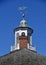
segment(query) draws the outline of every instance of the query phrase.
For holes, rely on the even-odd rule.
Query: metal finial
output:
[[[19,7],[20,12],[22,15],[23,20],[25,16],[25,15],[24,11],[28,8],[24,6],[20,6],[22,7]]]
[[[25,15],[23,12],[22,17],[24,20]]]

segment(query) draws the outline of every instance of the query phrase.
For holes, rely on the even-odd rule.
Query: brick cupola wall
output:
[[[28,43],[27,39],[28,41],[27,36],[19,36],[19,37],[20,49],[25,48],[27,48],[27,44]]]

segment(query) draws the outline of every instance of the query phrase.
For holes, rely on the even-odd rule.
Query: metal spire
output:
[[[28,8],[24,6],[20,6],[22,7],[19,7],[19,10],[22,16],[22,20],[20,21],[20,25],[18,26],[23,27],[27,27],[27,23],[25,19],[24,20],[25,16],[25,10]]]
[[[28,8],[24,6],[20,6],[22,7],[19,7],[19,9],[23,19],[24,19],[25,15],[24,11]]]

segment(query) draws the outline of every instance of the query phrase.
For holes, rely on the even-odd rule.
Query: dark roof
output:
[[[33,29],[29,27],[18,27],[14,29],[14,32],[20,30],[27,30],[25,29],[30,30],[33,32]]]
[[[46,57],[42,56],[43,55],[38,54],[35,52],[28,49],[21,49],[19,50],[18,50],[11,52],[8,54],[0,57],[0,65],[46,65]]]

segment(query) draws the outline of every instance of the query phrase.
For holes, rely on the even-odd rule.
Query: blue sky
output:
[[[33,41],[33,45],[37,48],[37,53],[41,54],[45,56],[46,56],[46,0],[0,0],[0,56],[1,56],[10,52],[10,46],[13,45],[14,45],[14,31],[13,33],[14,28],[18,27],[19,24],[22,19],[20,12],[18,9],[18,7],[22,6],[26,6],[27,8],[27,10],[25,12],[25,19],[26,19],[29,26],[29,27],[33,28],[34,32],[32,36],[33,36],[33,40],[31,41]]]

